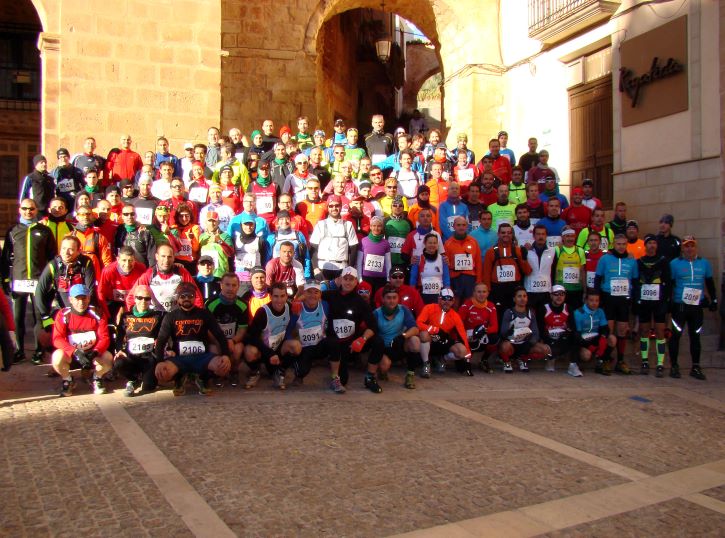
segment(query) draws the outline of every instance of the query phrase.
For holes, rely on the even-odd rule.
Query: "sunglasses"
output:
[[[143,301],[150,301],[152,297],[148,296],[140,296],[136,295],[135,298],[136,300]]]
[[[561,296],[565,295],[565,292],[553,292],[552,295],[557,296]]]
[[[397,203],[393,203],[392,205],[391,203],[392,207],[404,207],[404,205],[402,204]]]
[[[341,207],[341,204],[328,204],[328,208],[334,208]]]
[[[393,274],[395,275],[390,275],[390,279],[403,279],[404,277],[404,275],[402,274]]]
[[[135,216],[135,212],[123,212],[122,215],[125,216]]]
[[[182,187],[184,186],[179,184],[178,184],[171,185],[171,188],[178,189],[184,188]]]
[[[191,293],[181,293],[180,295],[179,293],[179,298],[183,299],[190,298],[194,298],[195,296],[195,294]]]
[[[37,209],[34,207],[21,207],[20,209],[23,211],[34,211]]]
[[[445,301],[453,301],[454,299],[454,297],[450,296],[441,296],[441,299]]]

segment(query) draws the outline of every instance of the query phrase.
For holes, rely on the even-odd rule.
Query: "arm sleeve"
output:
[[[503,315],[501,322],[500,331],[500,336],[503,338],[507,337],[511,329],[511,325],[513,318],[513,314],[510,310],[506,310]]]
[[[124,349],[126,337],[125,318],[130,314],[124,313],[121,317],[117,326],[116,336],[113,343],[114,344],[114,348],[111,353],[116,352],[123,351]]]
[[[530,340],[535,342],[540,341],[541,337],[539,330],[535,312],[531,309],[529,309],[531,317],[531,322],[532,334]]]
[[[705,285],[706,289],[711,301],[716,301],[717,299],[715,282],[712,276],[705,277]]]
[[[417,288],[418,275],[419,271],[419,265],[417,264],[412,265],[410,270],[409,285],[413,287]],[[444,270],[447,269],[447,264],[443,263]]]
[[[487,334],[497,334],[499,331],[499,327],[497,311],[495,306],[492,302],[490,305],[491,310],[489,327],[487,329]]]
[[[50,268],[52,264],[48,264],[42,272],[37,285],[35,295],[35,303],[39,313],[43,317],[50,316],[52,302],[55,296],[55,292],[52,273]]]
[[[443,283],[445,287],[450,287],[451,283],[450,278],[450,273],[449,269],[448,264],[444,263],[442,265],[442,277]],[[479,282],[480,280],[480,275],[479,277]],[[480,263],[479,266],[480,268]]]
[[[419,314],[416,321],[419,329],[422,330],[426,330],[430,324],[428,322],[428,318],[429,310],[428,305],[425,305]]]
[[[101,319],[98,324],[97,333],[97,339],[96,344],[93,349],[100,355],[108,350],[110,345],[110,336],[107,322],[103,319]]]
[[[52,335],[53,346],[57,349],[61,350],[66,356],[72,356],[76,349],[68,340],[68,334],[66,325],[63,318],[63,310],[59,310],[55,317]]]

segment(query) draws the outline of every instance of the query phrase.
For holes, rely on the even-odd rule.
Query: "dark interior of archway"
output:
[[[334,16],[323,24],[318,37],[318,89],[323,95],[321,102],[324,109],[318,120],[321,124],[340,118],[364,131],[369,127],[371,115],[378,113],[383,114],[391,131],[397,125],[408,125],[410,110],[404,110],[399,118],[396,108],[396,90],[406,84],[404,50],[394,42],[388,62],[383,63],[378,59],[374,42],[382,31],[391,36],[394,31],[392,14],[369,9],[353,9]]]
[[[4,120],[0,123],[0,199],[16,198],[19,178],[29,172],[32,167],[32,156],[40,150],[41,62],[37,44],[42,25],[34,6],[30,0],[15,0],[11,2],[5,2],[0,10],[0,112]],[[14,209],[9,215],[0,210],[0,225],[4,228],[15,215]]]

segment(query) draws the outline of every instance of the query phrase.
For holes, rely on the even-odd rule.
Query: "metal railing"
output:
[[[569,16],[574,13],[593,4],[597,4],[600,0],[529,0],[529,31],[535,31],[543,28]]]

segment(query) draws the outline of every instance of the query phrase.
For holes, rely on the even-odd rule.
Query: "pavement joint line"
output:
[[[650,475],[586,452],[552,439],[512,425],[485,415],[448,401],[442,400],[432,400],[428,403],[463,417],[549,449],[571,458],[633,481],[648,478]]]
[[[695,493],[681,497],[687,501],[717,512],[721,514],[725,515],[725,502],[719,500],[701,493]]]
[[[531,537],[588,523],[664,502],[677,498],[681,498],[720,513],[725,509],[725,503],[698,493],[725,484],[725,459],[631,482],[620,484],[597,490],[511,510],[397,535],[396,538],[424,538],[442,536],[457,538],[467,538],[476,536],[518,538]]]
[[[191,532],[198,538],[218,538],[235,537],[236,535],[207,503],[126,411],[120,401],[115,398],[97,398],[95,401],[101,412],[130,452],[154,483],[175,512],[179,515]]]
[[[708,408],[725,413],[725,402],[716,399],[709,396],[704,395],[679,387],[669,387],[667,390],[673,395]]]

